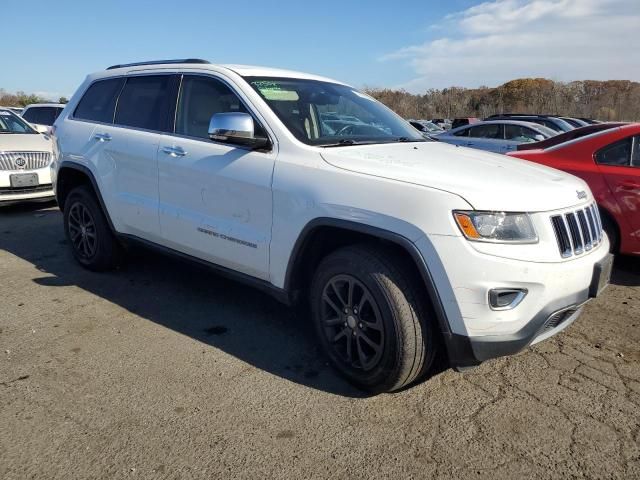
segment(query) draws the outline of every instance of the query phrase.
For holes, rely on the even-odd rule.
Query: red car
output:
[[[580,177],[588,183],[600,208],[602,219],[614,251],[625,254],[640,255],[640,123],[635,123],[601,131],[587,136],[546,148],[508,152],[508,155],[542,164],[559,169]]]

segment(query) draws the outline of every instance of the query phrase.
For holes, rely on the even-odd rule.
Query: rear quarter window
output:
[[[114,115],[116,102],[124,81],[123,77],[113,79],[103,80],[93,83],[85,93],[75,110],[74,117],[80,119],[112,124]]]
[[[632,138],[627,138],[617,142],[603,148],[596,153],[596,162],[601,165],[620,166],[629,166],[631,160],[632,142]]]

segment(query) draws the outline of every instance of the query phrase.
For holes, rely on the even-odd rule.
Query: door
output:
[[[107,188],[111,193],[111,212],[117,222],[119,231],[157,242],[159,234],[158,201],[159,203],[157,154],[160,142],[168,127],[170,114],[169,109],[175,100],[176,78],[171,75],[142,75],[128,77],[117,102],[113,125],[98,125],[93,134],[95,142],[101,144],[99,172],[108,172],[108,175],[101,174],[110,184]]]
[[[215,113],[232,112],[249,112],[245,105],[226,82],[210,76],[185,75],[182,79],[175,119],[175,134],[164,136],[158,153],[161,233],[166,246],[213,263],[263,279],[268,279],[269,246],[271,235],[272,209],[272,196],[271,187],[275,155],[275,151],[263,152],[209,140],[208,127],[211,116]],[[267,135],[254,116],[257,135]]]
[[[504,124],[504,141],[501,152],[505,153],[509,151],[515,151],[518,145],[524,143],[532,143],[546,139],[542,134],[526,126],[513,124]]]
[[[632,231],[640,232],[640,136],[635,136],[618,141],[599,150],[596,154],[596,161],[609,187],[614,195],[623,215],[629,223]]]

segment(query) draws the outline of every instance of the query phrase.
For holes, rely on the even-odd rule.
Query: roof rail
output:
[[[124,64],[118,64],[110,66],[105,70],[108,70],[126,67],[143,66],[151,65],[172,64],[210,64],[210,62],[206,60],[200,59],[191,58],[187,59],[182,59],[160,60],[151,61],[139,62]]]

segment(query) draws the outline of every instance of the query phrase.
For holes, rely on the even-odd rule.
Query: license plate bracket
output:
[[[608,286],[613,268],[613,255],[609,254],[594,266],[593,276],[589,290],[589,297],[594,298],[600,295],[604,289]]]
[[[38,174],[36,173],[26,173],[22,174],[10,174],[10,184],[12,188],[16,188],[33,187],[39,185]]]

